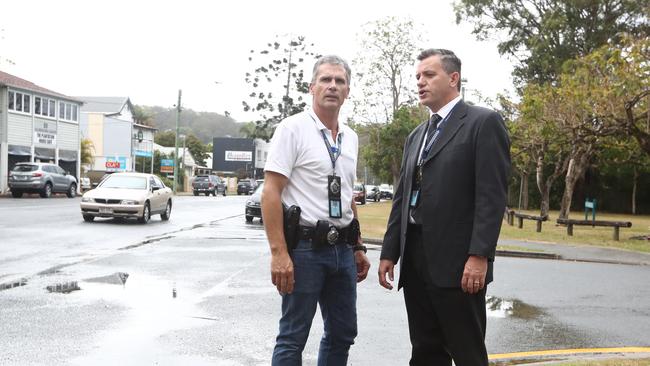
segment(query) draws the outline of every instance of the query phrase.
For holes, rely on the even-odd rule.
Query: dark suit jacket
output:
[[[466,104],[461,100],[453,109],[440,134],[424,162],[420,196],[420,201],[425,257],[431,282],[439,287],[460,287],[465,263],[469,255],[479,255],[489,258],[489,263],[486,284],[492,281],[492,265],[504,210],[506,205],[507,181],[510,168],[509,140],[503,120],[497,113],[491,110]],[[400,173],[381,253],[381,259],[389,259],[396,263],[404,254],[409,216],[409,202],[418,156],[427,125],[426,120],[412,131],[406,140]],[[401,275],[398,289],[403,285]]]

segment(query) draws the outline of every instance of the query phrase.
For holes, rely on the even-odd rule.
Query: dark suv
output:
[[[194,195],[197,196],[201,193],[203,193],[207,196],[211,194],[215,197],[218,193],[226,197],[226,185],[222,179],[215,175],[199,175],[194,178],[192,185]]]
[[[244,179],[240,181],[239,182],[237,188],[237,193],[238,195],[243,194],[252,194],[256,187],[256,184],[254,180],[248,179]]]
[[[22,197],[23,193],[39,193],[41,197],[46,198],[57,192],[64,193],[71,198],[75,197],[77,192],[77,179],[57,165],[48,163],[42,163],[17,163],[11,171],[8,178],[8,184],[13,197],[17,198]]]

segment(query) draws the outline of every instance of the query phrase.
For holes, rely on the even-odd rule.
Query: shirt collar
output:
[[[320,120],[316,114],[313,109],[309,109],[307,112],[311,117],[314,121],[319,131],[330,131]],[[339,122],[339,129],[338,133],[339,135],[343,135],[343,125]]]
[[[438,114],[441,118],[443,121],[458,102],[462,99],[460,95],[459,95],[444,106],[439,110],[436,112],[432,112],[431,115],[434,113]]]

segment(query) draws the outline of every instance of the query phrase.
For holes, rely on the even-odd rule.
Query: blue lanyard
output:
[[[419,164],[417,165],[421,165],[423,160],[427,157],[433,146],[440,134],[445,123],[449,118],[455,109],[455,105],[452,109],[443,120],[439,122],[436,128],[433,132],[433,136],[429,142],[424,148],[420,157]],[[426,132],[423,140],[426,141]]]
[[[335,164],[337,160],[341,154],[341,150],[342,136],[340,133],[337,136],[337,146],[332,146],[329,142],[325,133],[324,130],[320,130],[324,140],[330,159],[332,163],[333,171],[333,175],[335,175]]]

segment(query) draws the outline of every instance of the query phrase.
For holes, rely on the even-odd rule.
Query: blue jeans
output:
[[[300,241],[291,254],[293,262],[295,283],[293,293],[282,295],[282,316],[279,323],[279,332],[273,354],[272,365],[279,366],[302,365],[302,352],[305,346],[318,302],[322,314],[324,325],[324,333],[321,340],[318,358],[318,366],[337,365],[346,365],[350,346],[352,345],[357,334],[356,295],[356,266],[352,248],[344,244],[313,250],[310,241]]]

